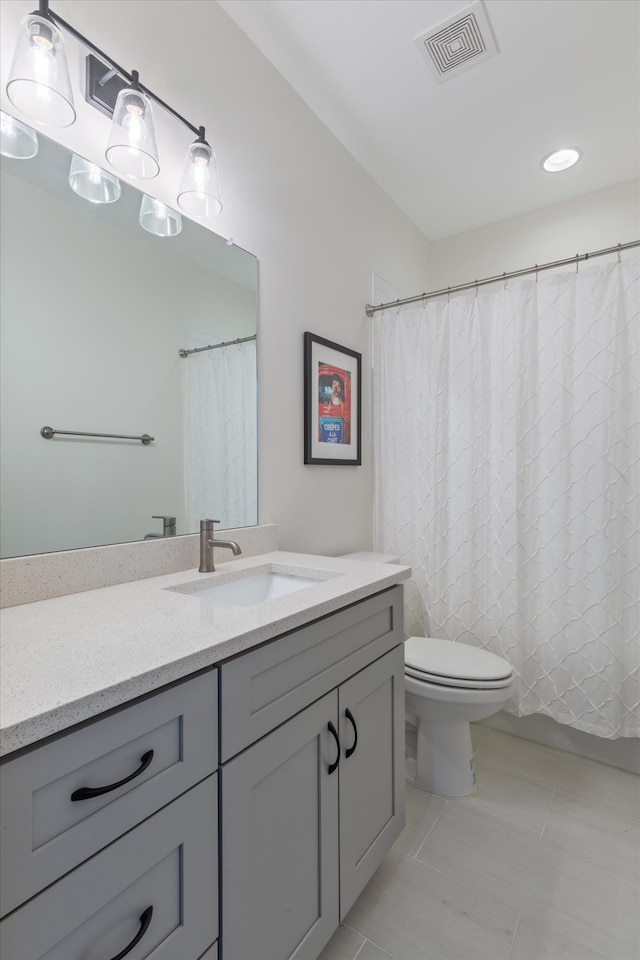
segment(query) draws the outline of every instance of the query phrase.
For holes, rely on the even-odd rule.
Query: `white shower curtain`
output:
[[[512,708],[518,715],[544,713],[563,723],[603,737],[640,736],[640,261],[635,251],[612,263],[594,263],[563,273],[553,271],[459,295],[386,310],[374,316],[375,548],[399,554],[414,570],[406,592],[406,633],[451,638],[486,648],[510,660],[519,675],[519,694]]]
[[[202,518],[220,519],[223,529],[257,524],[257,423],[256,342],[252,341],[222,347],[190,355],[184,360],[185,412],[185,480],[188,523],[191,530],[197,530]]]

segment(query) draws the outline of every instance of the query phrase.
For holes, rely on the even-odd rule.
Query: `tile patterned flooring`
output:
[[[318,960],[637,960],[640,956],[640,777],[604,764],[474,724],[472,730],[478,787],[475,797],[451,800],[436,797],[407,784],[407,826],[327,946]]]

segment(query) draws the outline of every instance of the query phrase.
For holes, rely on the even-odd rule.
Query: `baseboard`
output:
[[[519,718],[502,711],[478,724],[484,726],[537,742],[617,767],[633,773],[640,774],[640,738],[620,738],[613,740],[598,737],[559,723],[551,718],[541,714],[535,714]]]

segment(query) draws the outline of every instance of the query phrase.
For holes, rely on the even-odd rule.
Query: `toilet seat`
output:
[[[507,661],[486,650],[474,647],[467,644],[433,638],[411,637],[405,642],[405,673],[417,680],[438,685],[469,689],[499,689],[509,686],[513,679],[513,669]]]
[[[500,680],[492,681],[478,681],[466,680],[458,678],[444,678],[440,676],[414,670],[405,666],[405,675],[421,682],[437,686],[448,687],[459,689],[478,690],[494,690],[508,687],[513,682],[513,674]]]

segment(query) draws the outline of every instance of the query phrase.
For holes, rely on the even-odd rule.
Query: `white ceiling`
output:
[[[640,174],[640,4],[635,0],[484,0],[484,8],[497,44],[499,54],[441,82],[435,80],[413,39],[467,8],[469,0],[219,0],[220,4],[334,134],[430,240],[438,239],[635,178]],[[561,146],[578,146],[584,152],[580,164],[563,173],[549,174],[540,169],[541,158]]]

